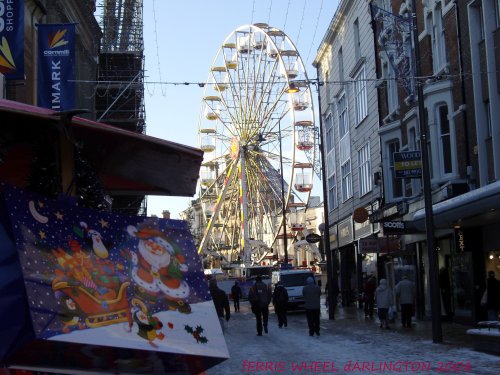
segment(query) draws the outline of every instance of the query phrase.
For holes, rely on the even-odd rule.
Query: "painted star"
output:
[[[46,237],[46,236],[45,232],[41,231],[39,231],[39,234],[41,239],[45,239]]]
[[[106,227],[107,229],[108,225],[108,222],[106,221],[102,218],[99,221],[99,222],[101,226],[101,228],[105,228]]]
[[[44,202],[40,201],[38,201],[38,204],[40,208],[44,208],[45,205]]]
[[[56,218],[59,220],[63,220],[64,215],[59,211],[58,210],[55,214]]]

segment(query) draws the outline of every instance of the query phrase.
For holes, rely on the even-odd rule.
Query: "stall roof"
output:
[[[0,148],[11,147],[16,157],[7,158],[0,165],[0,173],[1,177],[17,174],[18,183],[25,179],[22,166],[29,165],[33,155],[15,149],[19,140],[31,141],[41,134],[44,130],[57,129],[68,136],[71,141],[80,146],[85,156],[92,164],[101,178],[105,189],[112,194],[183,196],[189,197],[195,195],[196,185],[203,156],[203,151],[187,146],[78,117],[71,117],[66,126],[62,120],[66,114],[13,101],[0,99]],[[27,160],[19,160],[24,156]]]

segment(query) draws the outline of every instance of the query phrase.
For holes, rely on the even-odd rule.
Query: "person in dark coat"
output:
[[[269,286],[262,282],[262,278],[259,276],[257,276],[255,283],[250,289],[248,295],[248,299],[251,305],[252,311],[255,315],[256,319],[257,335],[262,337],[262,329],[267,335],[268,331],[268,327],[269,303],[271,302],[272,296]]]
[[[487,285],[487,289],[486,294],[487,292],[486,308],[488,312],[488,320],[494,321],[498,320],[498,311],[500,308],[500,282],[495,277],[495,271],[489,271],[488,274]]]
[[[235,312],[239,312],[240,310],[240,300],[242,293],[241,289],[239,286],[237,281],[236,280],[234,284],[231,289]]]
[[[371,274],[366,281],[364,287],[363,294],[364,292],[364,308],[365,318],[373,318],[374,309],[374,305],[375,291],[377,287],[375,278]]]
[[[306,280],[307,285],[303,289],[303,294],[305,301],[304,306],[306,310],[306,315],[309,331],[309,335],[312,336],[316,333],[319,337],[320,333],[320,308],[321,288],[315,285],[313,277],[308,277]]]
[[[287,306],[289,298],[288,293],[285,287],[281,283],[277,283],[275,287],[272,300],[274,307],[278,320],[278,325],[280,329],[284,326],[287,327]]]
[[[211,295],[221,326],[223,333],[225,333],[224,320],[229,321],[230,317],[230,311],[229,300],[225,292],[217,286],[217,282],[216,279],[211,279],[209,283],[209,291]]]

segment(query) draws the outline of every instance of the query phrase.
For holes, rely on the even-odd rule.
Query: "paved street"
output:
[[[444,344],[432,344],[431,322],[419,322],[410,330],[402,328],[399,322],[394,323],[391,330],[380,329],[377,320],[365,320],[361,311],[354,307],[340,308],[335,321],[330,321],[326,310],[322,310],[321,336],[309,337],[305,315],[301,312],[290,314],[287,328],[279,329],[275,315],[271,308],[269,323],[269,334],[261,337],[256,336],[255,320],[247,302],[242,302],[241,313],[232,313],[225,339],[232,358],[207,371],[207,374],[272,373],[284,374],[333,372],[344,373],[391,373],[401,372],[492,374],[500,374],[500,357],[474,351],[465,331],[471,328],[451,323],[443,323]]]

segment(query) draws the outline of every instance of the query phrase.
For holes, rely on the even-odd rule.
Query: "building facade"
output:
[[[313,64],[317,69],[320,82],[320,105],[325,147],[326,175],[328,195],[326,199],[328,204],[330,247],[333,251],[334,261],[339,261],[339,286],[342,293],[342,303],[347,306],[355,301],[362,285],[363,271],[374,256],[358,248],[358,239],[374,236],[378,231],[378,226],[369,222],[367,214],[377,209],[381,195],[381,170],[378,105],[375,81],[377,75],[374,50],[374,39],[371,27],[370,9],[365,1],[341,1],[335,15],[323,40]],[[355,212],[364,214],[354,216]]]
[[[352,290],[360,289],[364,275],[375,270],[379,279],[383,277],[393,286],[406,274],[418,285],[417,317],[424,319],[431,315],[431,286],[439,289],[442,317],[469,324],[485,318],[485,311],[480,305],[487,271],[495,271],[498,279],[500,272],[500,241],[494,233],[500,229],[499,154],[500,125],[496,119],[499,106],[499,81],[500,6],[497,0],[460,2],[444,0],[379,0],[375,1],[342,1],[324,37],[314,62],[321,83],[320,102],[326,164],[330,242],[333,258],[339,265],[339,283],[344,306],[356,297]],[[434,223],[431,234],[435,239],[434,260],[429,260],[421,158],[421,141],[426,140]],[[438,271],[438,286],[429,276],[430,262],[435,260]],[[422,94],[422,103],[418,103],[419,89]],[[412,32],[416,20],[416,37]]]

